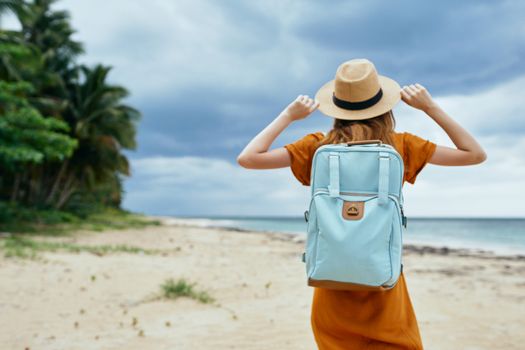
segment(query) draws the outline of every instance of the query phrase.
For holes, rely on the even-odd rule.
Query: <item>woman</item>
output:
[[[395,147],[403,159],[405,172],[403,180],[413,184],[418,174],[427,163],[451,166],[479,164],[487,158],[484,150],[468,132],[442,110],[423,86],[416,84],[401,88],[395,81],[387,77],[378,75],[374,65],[366,59],[355,59],[343,63],[336,72],[336,78],[323,86],[316,95],[315,100],[301,94],[244,148],[237,160],[242,167],[253,169],[267,169],[290,167],[295,177],[304,185],[309,185],[311,164],[314,152],[320,145],[368,139],[378,139]],[[395,287],[387,291],[340,291],[314,287],[311,322],[316,341],[320,349],[423,349],[416,319],[402,272]],[[395,124],[392,109],[400,100],[424,112],[438,124],[449,136],[456,148],[439,145],[407,132],[399,133],[394,131]],[[279,134],[291,123],[305,118],[317,109],[334,119],[333,127],[326,136],[321,132],[312,133],[291,144],[269,151],[270,146]]]

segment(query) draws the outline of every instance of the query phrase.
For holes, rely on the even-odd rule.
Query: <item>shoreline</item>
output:
[[[509,260],[525,260],[525,253],[509,252],[494,250],[489,250],[477,247],[450,246],[439,244],[430,244],[419,242],[409,242],[404,242],[403,247],[406,252],[423,254],[426,253],[467,257],[467,256]],[[251,229],[233,226],[228,226],[214,225],[213,220],[202,218],[192,218],[157,216],[149,216],[150,218],[160,220],[164,225],[171,226],[202,228],[207,228],[235,232],[276,235],[282,236],[283,239],[301,243],[305,242],[306,238],[304,233],[288,231],[260,230]]]

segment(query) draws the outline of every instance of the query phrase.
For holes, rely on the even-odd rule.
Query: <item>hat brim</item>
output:
[[[333,96],[335,80],[332,80],[322,86],[317,92],[315,97],[319,102],[319,111],[328,116],[334,118],[348,120],[362,120],[372,118],[384,114],[393,108],[401,99],[401,89],[399,84],[394,80],[385,76],[378,75],[379,83],[383,91],[383,94],[380,100],[375,104],[368,108],[360,110],[349,110],[341,108],[335,105],[333,101]]]

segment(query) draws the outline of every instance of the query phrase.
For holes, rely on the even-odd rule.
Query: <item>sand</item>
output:
[[[66,238],[45,238],[89,245],[124,244],[159,250],[156,255],[116,253],[102,255],[85,253],[45,252],[36,260],[0,257],[0,349],[316,349],[309,323],[312,289],[305,285],[304,264],[299,260],[305,243],[289,235],[233,231],[225,229],[182,226],[173,222],[169,225],[144,229],[94,233],[82,232]],[[426,349],[524,349],[525,341],[525,259],[518,257],[499,257],[484,253],[412,247],[407,247],[405,257],[405,274]],[[168,278],[183,278],[196,284],[195,288],[209,293],[216,301],[207,305],[186,297],[173,300],[158,299],[160,285]]]

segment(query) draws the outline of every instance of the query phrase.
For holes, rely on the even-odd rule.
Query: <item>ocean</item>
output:
[[[504,255],[525,255],[525,218],[507,219],[489,218],[408,218],[407,230],[403,239],[406,244],[424,245],[438,247],[460,248],[489,251]],[[281,232],[293,234],[306,234],[306,224],[303,218],[270,218],[210,217],[193,218],[183,218],[200,226],[232,228],[271,232]]]

